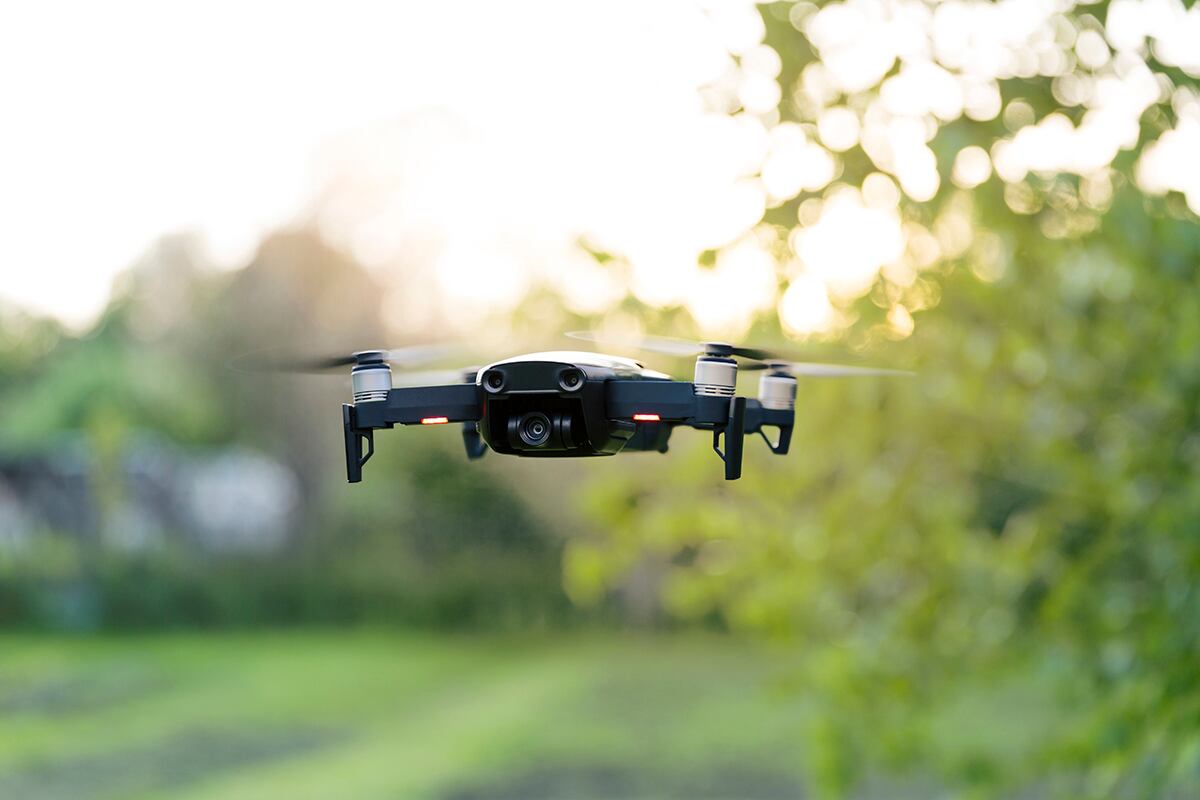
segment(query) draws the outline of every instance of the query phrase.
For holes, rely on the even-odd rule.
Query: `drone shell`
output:
[[[388,361],[407,351],[377,351],[386,357],[358,358],[353,372],[358,382],[353,402],[342,406],[348,481],[360,482],[363,466],[374,452],[374,432],[401,426],[459,423],[468,458],[479,458],[489,449],[505,455],[539,458],[609,456],[631,451],[667,452],[669,439],[675,428],[686,427],[711,433],[713,449],[723,462],[727,480],[740,478],[744,435],[759,433],[773,454],[785,455],[790,449],[798,375],[834,376],[896,373],[892,371],[796,362],[749,363],[747,368],[764,370],[757,400],[736,395],[739,358],[760,358],[766,351],[717,343],[686,344],[697,356],[693,381],[676,380],[633,359],[593,352],[551,351],[518,355],[461,373],[461,382],[428,386],[392,386]],[[774,441],[765,432],[773,427],[777,432]]]

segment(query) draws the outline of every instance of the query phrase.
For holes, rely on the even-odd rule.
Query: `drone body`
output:
[[[385,350],[356,353],[352,375],[354,402],[342,406],[348,481],[360,482],[363,466],[374,452],[374,431],[399,426],[460,423],[468,458],[480,458],[488,448],[501,454],[543,458],[606,456],[628,451],[666,452],[671,432],[680,425],[712,433],[714,451],[723,459],[726,480],[740,478],[744,434],[761,433],[774,454],[787,454],[792,431],[797,380],[784,366],[754,365],[764,371],[757,399],[735,396],[738,348],[710,342],[697,357],[694,381],[678,381],[629,359],[587,352],[559,351],[521,355],[464,373],[463,383],[418,387],[393,387]],[[767,438],[764,427],[779,430],[775,442]]]

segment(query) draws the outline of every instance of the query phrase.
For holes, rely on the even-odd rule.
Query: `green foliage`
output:
[[[348,338],[379,342],[376,289],[355,264],[306,234],[294,233],[265,242],[256,262],[231,279],[199,268],[186,242],[166,240],[130,271],[100,323],[85,338],[50,337],[20,319],[4,327],[34,332],[2,341],[4,357],[19,380],[0,388],[0,466],[16,475],[41,469],[44,479],[64,450],[83,455],[69,464],[84,471],[83,488],[62,501],[87,504],[95,521],[95,530],[34,531],[0,547],[0,625],[58,629],[144,629],[314,624],[372,623],[443,627],[537,628],[576,620],[561,588],[561,539],[491,471],[462,469],[457,431],[430,432],[421,449],[383,446],[371,465],[371,482],[352,492],[344,488],[339,407],[345,396],[337,381],[230,369],[231,359],[277,345],[284,352],[323,352],[331,348],[327,325]],[[158,531],[147,545],[121,547],[125,509],[137,493],[127,466],[136,445],[149,440],[183,459],[202,457],[227,444],[267,451],[299,479],[301,496],[286,546],[265,552],[226,552],[178,530]],[[154,481],[186,480],[186,476],[154,474]]]
[[[972,785],[1020,781],[1049,769],[1088,770],[1092,794],[1195,785],[1196,704],[1200,702],[1200,598],[1195,589],[1200,571],[1200,486],[1196,481],[1200,435],[1200,368],[1194,354],[1200,306],[1196,269],[1180,274],[1163,262],[1200,264],[1200,228],[1190,222],[1139,216],[1058,248],[1010,231],[1014,257],[1003,280],[985,286],[962,268],[944,278],[941,306],[921,318],[913,337],[891,351],[921,375],[908,383],[801,383],[792,456],[777,460],[757,448],[747,453],[746,480],[725,486],[704,443],[591,488],[587,506],[602,534],[569,550],[568,586],[579,599],[596,596],[648,553],[670,567],[664,594],[671,611],[703,619],[716,612],[731,626],[796,641],[809,655],[801,682],[819,688],[828,705],[818,739],[832,744],[812,755],[814,771],[835,794],[897,742],[920,755],[922,717],[967,674],[1010,668],[1014,651],[1028,660],[1030,672],[1064,658],[1073,668],[1057,676],[1060,690],[1090,712],[1088,725],[1062,731],[1042,762],[1004,763],[994,750],[971,754],[972,767],[943,764],[945,770]],[[1114,237],[1140,243],[1127,251]]]
[[[81,431],[107,441],[124,438],[133,430],[156,430],[177,441],[211,442],[220,426],[219,403],[216,393],[197,379],[182,363],[166,354],[132,348],[118,336],[102,329],[94,339],[61,346],[7,403],[0,424],[6,450],[12,453],[43,451],[63,431]]]
[[[906,286],[882,274],[868,295],[845,310],[856,322],[845,331],[845,345],[882,362],[918,370],[915,382],[801,382],[791,456],[781,460],[752,447],[741,482],[725,485],[705,444],[677,447],[674,458],[593,483],[585,500],[598,532],[568,549],[566,586],[578,600],[598,597],[648,558],[666,570],[664,600],[672,612],[794,642],[807,654],[795,680],[819,697],[808,761],[814,788],[839,797],[883,763],[927,765],[955,785],[988,794],[1039,780],[1072,796],[1186,796],[1200,788],[1200,669],[1200,537],[1200,359],[1200,226],[1176,196],[1146,199],[1131,180],[1136,152],[1120,156],[1104,177],[1113,190],[1101,203],[1083,201],[1086,178],[1040,174],[1009,184],[995,177],[967,193],[944,182],[933,201],[902,204],[904,218],[936,230],[958,225],[966,240]],[[1013,756],[1002,737],[976,739],[956,752],[937,747],[931,732],[944,724],[963,686],[983,678],[993,684],[1045,684],[1071,708],[1075,725],[1046,723],[1037,757]],[[811,110],[790,100],[793,84],[816,52],[775,5],[766,11],[768,42],[783,56],[781,119],[812,123]],[[1008,132],[998,119],[946,123],[931,143],[945,178],[957,152],[970,143],[987,147]],[[1048,78],[1002,81],[1003,96],[1029,98],[1039,118],[1057,107]],[[854,185],[877,166],[857,147],[841,157],[842,179]],[[898,302],[916,310],[911,337],[888,330],[881,313]],[[805,194],[767,213],[786,240]],[[1153,105],[1143,119],[1144,137],[1156,136],[1172,120],[1170,109]],[[861,110],[873,91],[837,99]],[[991,725],[983,715],[960,729]]]
[[[442,628],[528,629],[575,624],[581,616],[571,611],[559,587],[558,550],[532,520],[523,546],[516,548],[487,540],[497,530],[476,514],[464,522],[480,534],[460,536],[458,549],[440,545],[433,553],[421,543],[423,532],[407,528],[406,523],[360,515],[351,521],[331,514],[328,521],[352,533],[355,526],[370,523],[379,535],[341,539],[332,535],[318,535],[291,553],[255,555],[214,555],[177,543],[135,553],[86,546],[73,536],[40,533],[0,559],[0,627],[60,630],[138,630],[309,625],[379,624]]]

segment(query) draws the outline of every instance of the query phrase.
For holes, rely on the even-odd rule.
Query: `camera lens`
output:
[[[498,392],[503,388],[505,381],[504,374],[497,370],[491,370],[486,373],[483,380],[485,388],[490,392]]]
[[[559,384],[562,389],[566,391],[573,391],[579,388],[583,381],[583,377],[580,371],[576,369],[565,369],[559,375]]]
[[[532,412],[523,416],[518,425],[518,434],[523,442],[532,447],[541,447],[549,441],[551,434],[551,424],[549,418],[541,412]]]

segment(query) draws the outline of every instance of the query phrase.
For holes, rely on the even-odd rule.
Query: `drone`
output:
[[[404,426],[460,425],[467,459],[479,459],[487,452],[535,458],[566,458],[608,456],[635,451],[666,453],[674,429],[686,427],[712,433],[712,448],[723,463],[725,480],[741,478],[744,437],[759,433],[772,453],[786,456],[791,442],[799,377],[910,375],[904,371],[782,360],[772,351],[720,342],[695,342],[651,336],[636,343],[638,349],[696,358],[692,381],[676,380],[631,358],[580,351],[549,351],[518,355],[483,366],[463,369],[455,382],[417,386],[393,385],[392,365],[407,366],[429,359],[434,349],[426,347],[362,351],[303,363],[303,368],[351,367],[352,401],[341,406],[348,482],[361,482],[364,465],[373,457],[375,431]],[[740,397],[735,391],[738,371],[761,371],[757,398]],[[591,331],[568,332],[567,336],[594,342],[602,340]]]

